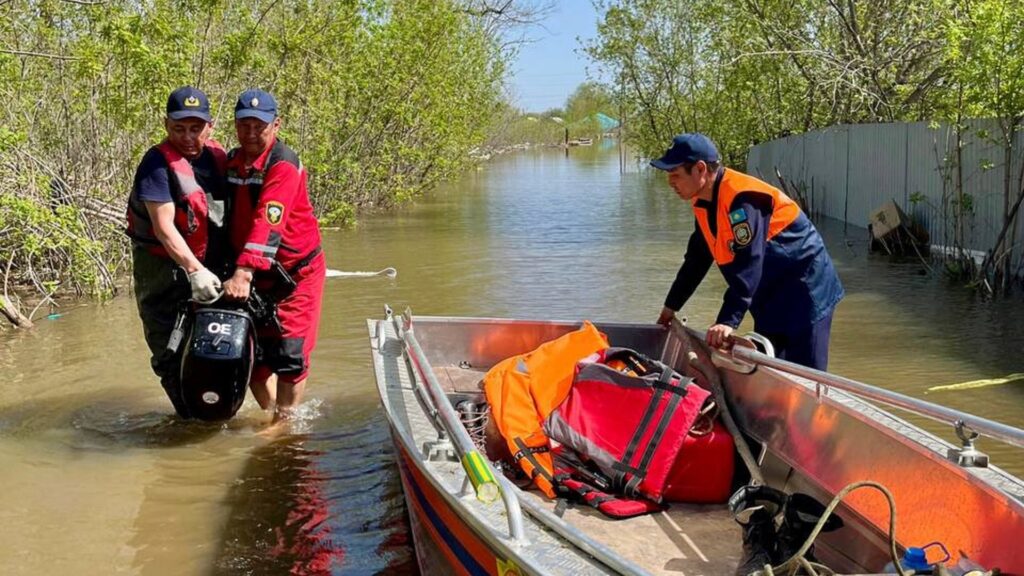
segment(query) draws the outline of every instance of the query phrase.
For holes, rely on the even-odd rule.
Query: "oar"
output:
[[[330,278],[332,277],[355,278],[376,277],[385,276],[389,278],[395,278],[397,275],[397,271],[394,267],[389,267],[376,272],[358,271],[343,271],[331,269],[327,269],[326,273],[326,277]]]
[[[935,386],[927,389],[927,392],[971,389],[1004,384],[1020,381],[1024,381],[1024,373],[1014,373],[1001,378],[987,379],[969,381],[955,384]]]

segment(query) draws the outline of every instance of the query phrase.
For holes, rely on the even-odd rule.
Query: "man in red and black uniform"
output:
[[[307,191],[307,176],[297,155],[276,137],[281,123],[275,98],[263,90],[248,90],[240,96],[235,107],[235,123],[239,146],[229,153],[227,179],[233,204],[229,227],[233,247],[238,255],[235,274],[223,284],[226,297],[241,300],[249,298],[254,279],[257,291],[267,294],[277,291],[274,282],[280,283],[284,275],[294,281],[294,289],[276,303],[279,327],[270,325],[257,328],[261,355],[254,368],[250,386],[260,406],[266,410],[276,403],[275,422],[287,417],[301,401],[307,378],[310,354],[316,341],[326,269],[318,226]]]
[[[179,310],[189,298],[204,302],[215,299],[219,293],[220,279],[208,268],[219,269],[225,259],[226,242],[223,225],[225,206],[223,179],[226,158],[224,149],[210,137],[212,124],[208,99],[202,91],[192,87],[183,87],[170,94],[167,102],[165,124],[167,138],[147,151],[137,169],[127,208],[127,234],[132,239],[134,290],[146,340],[151,352],[151,364],[178,414],[186,417],[179,383],[180,349],[170,350],[168,344]]]

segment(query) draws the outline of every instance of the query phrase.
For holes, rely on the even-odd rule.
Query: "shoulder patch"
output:
[[[265,217],[268,223],[273,226],[280,224],[283,218],[285,210],[284,206],[282,203],[275,201],[271,201],[267,203]]]
[[[747,221],[747,216],[745,211],[743,208],[739,208],[734,210],[729,213],[729,218],[730,224],[734,226],[737,224]]]
[[[736,247],[744,247],[750,244],[752,240],[752,232],[748,222],[744,221],[733,225],[732,229]]]

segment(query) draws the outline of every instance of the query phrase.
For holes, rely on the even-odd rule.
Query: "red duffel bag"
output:
[[[588,357],[577,365],[573,384],[567,397],[545,420],[544,427],[548,436],[572,450],[584,460],[592,461],[607,478],[613,492],[631,497],[642,496],[661,503],[667,478],[681,447],[710,393],[666,366],[629,349],[609,348]]]

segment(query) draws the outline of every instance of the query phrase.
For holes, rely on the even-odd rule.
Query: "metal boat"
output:
[[[656,325],[595,323],[613,345],[629,347],[656,358],[711,387],[717,379],[738,428],[752,450],[762,482],[787,492],[803,492],[826,504],[852,483],[874,481],[890,491],[895,507],[895,532],[890,534],[890,502],[877,490],[854,490],[834,508],[846,525],[838,531],[820,535],[814,545],[818,560],[842,575],[879,573],[899,548],[940,542],[952,553],[951,564],[963,557],[1004,574],[1024,574],[1024,481],[997,467],[972,444],[978,434],[1024,448],[1023,430],[774,358],[765,340],[762,351],[736,346],[729,352],[708,350],[702,332],[676,322],[669,330]],[[399,316],[386,309],[384,318],[367,320],[376,381],[394,442],[419,565],[424,574],[649,574],[732,575],[742,555],[741,531],[724,505],[672,504],[666,511],[624,520],[612,520],[583,505],[565,509],[536,491],[517,488],[480,455],[456,408],[465,399],[483,400],[479,382],[488,368],[507,357],[525,352],[579,327],[581,323],[500,319]],[[948,424],[961,440],[954,445],[892,413],[890,407]]]

